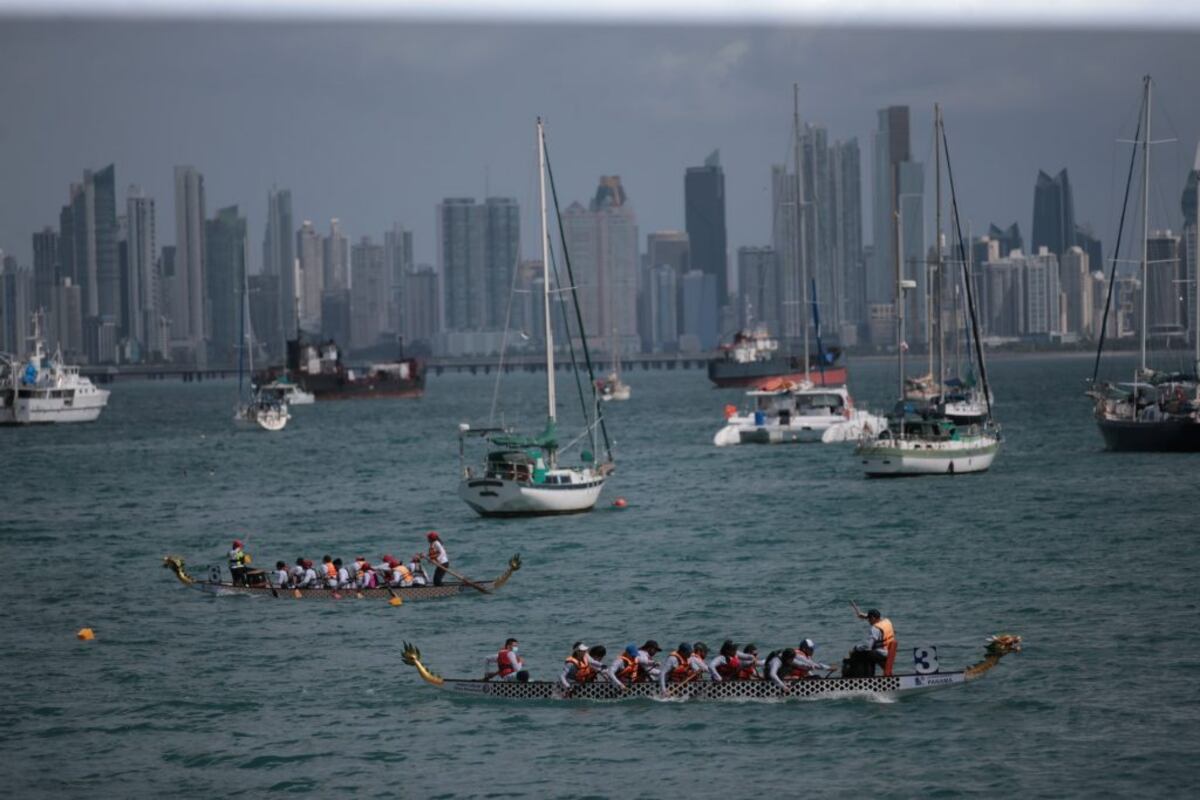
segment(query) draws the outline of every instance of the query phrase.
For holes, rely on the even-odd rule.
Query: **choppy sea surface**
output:
[[[850,446],[712,447],[723,407],[740,393],[711,389],[702,371],[629,371],[634,399],[605,407],[618,465],[595,513],[565,518],[496,521],[477,518],[456,496],[459,421],[486,422],[495,387],[492,375],[431,376],[424,399],[331,403],[293,409],[293,422],[280,435],[232,429],[233,383],[120,382],[96,425],[0,430],[0,562],[8,573],[0,631],[0,785],[9,797],[255,796],[271,791],[324,796],[510,796],[985,795],[1062,796],[1191,793],[1200,759],[1200,640],[1196,598],[1200,455],[1106,454],[1082,392],[1091,361],[1083,357],[996,358],[990,366],[1005,442],[992,470],[983,475],[874,481],[865,479]],[[755,641],[762,652],[813,637],[819,658],[836,662],[863,633],[847,602],[880,607],[894,621],[901,647],[935,644],[944,670],[977,662],[988,633],[1023,634],[1026,648],[973,685],[888,702],[529,704],[457,698],[426,685],[400,659],[402,640],[418,643],[429,666],[446,676],[472,677],[511,634],[536,677],[556,677],[571,642],[604,643],[613,654],[630,641]],[[455,567],[474,578],[493,577],[517,551],[525,565],[498,594],[403,604],[214,598],[181,586],[160,564],[165,553],[183,555],[194,568],[221,562],[232,537],[244,538],[256,562],[419,551],[429,528],[441,531]],[[544,416],[543,376],[506,376],[498,393],[504,421],[539,428]],[[851,388],[859,401],[881,409],[893,394],[896,367],[887,361],[851,361]],[[565,438],[578,405],[569,377],[559,377]],[[97,632],[91,643],[75,639],[84,625]]]

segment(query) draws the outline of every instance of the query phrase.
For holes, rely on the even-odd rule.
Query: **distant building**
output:
[[[773,248],[776,255],[776,288],[772,309],[760,309],[762,316],[776,319],[778,327],[770,332],[781,338],[794,340],[802,336],[804,316],[800,251],[798,244],[798,221],[796,201],[797,178],[794,173],[789,173],[785,165],[773,165],[772,170],[772,236]]]
[[[663,308],[655,310],[654,303],[662,304],[662,298],[651,298],[651,273],[656,267],[667,266],[672,267],[672,284],[678,289],[678,277],[691,270],[690,239],[685,231],[663,230],[649,233],[646,238],[647,247],[639,292],[639,331],[642,337],[644,351],[657,352],[667,341],[673,346],[678,338],[678,328],[664,339],[661,331],[656,333],[657,320],[661,320]],[[670,303],[672,309],[677,308],[680,299],[677,295]],[[678,324],[678,315],[672,311],[671,318]]]
[[[324,287],[324,249],[321,237],[311,221],[305,220],[296,234],[296,249],[299,279],[300,326],[311,331],[319,331],[321,322],[321,298]],[[288,336],[295,335],[290,330]]]
[[[247,303],[254,348],[255,369],[265,365],[256,360],[265,355],[269,363],[282,364],[286,356],[286,348],[277,339],[273,342],[264,338],[260,332],[267,331],[283,331],[281,315],[282,307],[280,301],[281,279],[278,274],[263,274],[249,276]]]
[[[127,336],[143,353],[143,358],[155,353],[161,354],[167,350],[167,343],[161,340],[162,328],[159,321],[162,314],[162,289],[157,260],[156,216],[154,199],[145,195],[140,187],[130,186],[127,192],[126,211],[126,247],[127,275],[125,292],[128,324]]]
[[[247,261],[249,244],[246,219],[240,216],[236,205],[221,209],[205,225],[205,273],[208,302],[210,313],[209,357],[217,364],[235,364],[242,343]],[[275,354],[280,352],[281,330],[254,330],[255,341],[267,344]]]
[[[998,251],[997,257],[1006,257],[1015,250],[1024,251],[1024,244],[1018,223],[1014,221],[1008,228],[1002,229],[994,224],[989,225],[988,233],[986,238],[997,243]]]
[[[297,306],[298,292],[296,276],[295,233],[292,212],[292,199],[290,190],[272,190],[268,193],[268,211],[263,246],[263,274],[278,276],[280,306],[279,311],[279,328],[287,332],[286,336],[293,336],[297,326]]]
[[[651,266],[648,271],[645,299],[647,338],[645,350],[656,353],[674,352],[678,349],[680,325],[679,319],[678,300],[680,293],[677,270],[669,263],[663,263],[656,266]]]
[[[385,259],[384,247],[364,236],[351,250],[351,338],[347,346],[364,349],[378,344],[388,327],[389,305],[391,298],[391,282]]]
[[[1033,223],[1030,252],[1037,253],[1042,246],[1060,258],[1075,243],[1075,223],[1072,193],[1067,171],[1064,167],[1054,178],[1039,169],[1035,186]]]
[[[1026,257],[1024,286],[1025,296],[1025,335],[1036,336],[1062,333],[1061,320],[1061,295],[1059,266],[1057,256],[1046,247],[1041,247],[1037,254]]]
[[[1187,312],[1186,292],[1180,253],[1181,238],[1169,230],[1152,232],[1147,242],[1147,336],[1172,338],[1183,337],[1185,330],[1184,319]]]
[[[487,327],[489,307],[485,269],[486,209],[475,202],[474,198],[446,198],[437,207],[438,267],[443,284],[442,289],[444,308],[442,319],[446,330],[477,330]]]
[[[833,326],[858,326],[866,321],[866,279],[863,249],[863,229],[860,151],[856,137],[843,142],[837,142],[830,148],[831,196],[829,203],[832,243],[831,278],[833,289],[830,299],[834,312],[829,318]],[[847,337],[843,332],[842,337],[844,344]]]
[[[487,313],[485,325],[488,329],[503,331],[507,325],[514,277],[520,258],[520,220],[519,205],[514,198],[490,197],[485,200],[484,261],[485,292]]]
[[[716,315],[715,295],[718,289],[715,276],[698,270],[692,270],[683,276],[681,281],[682,289],[680,349],[686,352],[707,351],[715,349],[718,343],[718,319]]]
[[[322,239],[323,253],[323,291],[345,290],[349,288],[350,276],[350,255],[349,240],[342,231],[339,219],[333,217],[330,221],[330,234]]]
[[[1186,326],[1194,343],[1195,337],[1200,336],[1197,317],[1197,293],[1200,289],[1200,143],[1198,143],[1194,164],[1186,179],[1185,186],[1181,199],[1181,207],[1183,215],[1183,229],[1181,245],[1181,257],[1184,274],[1188,283],[1184,285],[1186,297]]]
[[[719,157],[719,150],[714,150],[705,160],[703,166],[687,168],[685,175],[685,223],[691,251],[691,267],[713,276],[716,282],[716,299],[719,306],[728,302],[729,288],[727,273],[727,246],[725,180]]]
[[[402,335],[404,328],[405,301],[404,296],[406,277],[414,268],[413,253],[413,232],[396,222],[391,230],[385,231],[383,244],[385,267],[388,273],[390,290],[387,331]]]
[[[176,166],[175,171],[175,252],[171,302],[171,337],[195,359],[202,359],[206,356],[204,344],[209,335],[208,316],[205,312],[207,279],[205,274],[206,258],[205,248],[206,231],[205,190],[203,176],[192,166]]]
[[[56,310],[55,316],[56,328],[55,332],[57,344],[69,360],[76,360],[85,357],[83,336],[82,293],[81,287],[74,285],[71,277],[66,277],[55,289],[54,306]]]
[[[55,301],[55,293],[60,282],[59,233],[47,225],[42,231],[34,233],[32,239],[34,259],[33,269],[34,287],[33,308],[42,310],[46,316],[46,328],[45,332],[48,347],[57,346],[57,307]]]
[[[32,330],[31,311],[35,288],[33,275],[30,270],[18,267],[15,258],[5,255],[0,250],[0,350],[22,357],[29,352],[28,339]]]
[[[594,198],[587,209],[576,201],[563,212],[563,227],[574,275],[585,332],[596,349],[607,352],[615,347],[622,353],[638,352],[641,348],[637,317],[639,256],[637,219],[618,176],[602,176]],[[564,265],[559,265],[559,281],[568,281]],[[572,319],[572,334],[578,335]]]
[[[349,289],[334,289],[324,291],[322,295],[321,322],[321,338],[330,338],[339,344],[344,351],[349,348],[352,336],[351,299]]]
[[[436,270],[431,265],[419,265],[406,273],[403,293],[405,298],[404,325],[402,331],[406,346],[417,348],[423,343],[427,353],[434,337],[441,328],[440,311],[442,307],[438,293],[438,276]]]
[[[96,284],[89,291],[88,303],[89,313],[119,319],[122,313],[122,301],[119,270],[117,258],[117,213],[114,165],[110,165],[92,174],[85,172],[85,190],[90,189],[92,195],[89,199],[92,225],[94,225],[94,259]],[[91,268],[91,261],[89,257],[89,272]]]
[[[1088,254],[1080,246],[1072,246],[1063,256],[1060,266],[1061,287],[1064,296],[1066,313],[1065,332],[1078,334],[1086,338],[1091,338],[1093,327],[1092,315],[1095,304],[1092,294],[1094,287],[1092,276],[1093,271]]]
[[[777,267],[775,249],[769,246],[754,247],[745,245],[737,250],[739,298],[739,327],[752,328],[758,325],[765,325],[771,332],[778,331],[778,320],[772,316],[779,307],[773,302],[777,283]]]
[[[1075,245],[1079,246],[1087,255],[1092,269],[1107,271],[1107,266],[1103,258],[1102,243],[1094,234],[1090,226],[1076,224],[1075,229]]]

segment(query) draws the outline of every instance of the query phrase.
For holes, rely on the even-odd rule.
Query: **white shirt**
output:
[[[781,688],[787,688],[786,683],[779,677],[778,673],[783,664],[782,658],[777,656],[768,660],[767,665],[767,675],[768,679]]]
[[[428,577],[419,563],[414,561],[409,564],[409,569],[413,576],[413,581],[412,585],[417,586],[425,586],[427,582]]]
[[[830,665],[819,662],[812,659],[807,656],[800,650],[796,650],[794,665],[801,668],[806,668],[811,671],[827,671],[833,668]]]
[[[300,584],[301,587],[312,587],[317,586],[318,582],[317,574],[313,568],[306,568]]]
[[[883,633],[877,626],[868,623],[868,630],[867,637],[860,644],[855,646],[855,651],[875,651],[881,655],[886,656],[887,651],[883,644]]]
[[[348,570],[343,566],[338,569],[337,574],[337,584],[338,588],[344,588],[350,585],[351,582]]]
[[[680,663],[676,656],[672,653],[668,658],[665,664],[660,671],[658,677],[660,688],[664,693],[666,690],[667,679],[669,675]],[[688,656],[688,663],[691,664],[694,654]],[[704,669],[707,670],[707,664]]]
[[[430,548],[434,551],[434,560],[438,563],[443,565],[448,563],[449,559],[446,551],[440,540],[435,540],[430,544]]]
[[[289,582],[289,572],[285,569],[277,569],[274,574],[274,585],[278,587],[286,587]]]

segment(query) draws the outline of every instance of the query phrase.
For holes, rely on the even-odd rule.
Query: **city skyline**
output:
[[[0,39],[20,66],[0,80],[5,105],[0,167],[11,178],[0,201],[0,247],[31,264],[31,233],[54,222],[53,212],[65,202],[62,188],[86,168],[116,162],[124,183],[140,184],[166,214],[172,166],[191,163],[204,174],[212,207],[240,204],[256,242],[264,236],[267,208],[260,198],[277,185],[292,189],[295,221],[343,218],[350,240],[385,230],[397,221],[415,231],[415,262],[435,263],[433,204],[443,197],[503,195],[531,209],[531,119],[545,115],[563,203],[585,197],[598,174],[620,174],[636,203],[642,230],[683,229],[685,216],[678,175],[720,147],[729,205],[727,257],[732,261],[738,247],[770,245],[771,164],[783,161],[790,147],[790,80],[800,80],[801,119],[863,144],[863,204],[873,195],[868,150],[879,108],[910,105],[912,158],[931,170],[929,128],[935,99],[944,103],[964,217],[981,233],[991,221],[1014,219],[1031,232],[1030,184],[1040,170],[1069,169],[1076,192],[1076,219],[1090,221],[1101,240],[1112,241],[1123,147],[1114,143],[1135,114],[1139,76],[1149,70],[1160,82],[1156,108],[1167,107],[1179,138],[1179,158],[1159,156],[1156,181],[1165,197],[1178,196],[1185,171],[1168,168],[1173,160],[1187,161],[1200,120],[1184,78],[1200,61],[1185,35],[1133,33],[1101,64],[1071,61],[1113,47],[1114,34],[1057,32],[744,29],[500,27],[407,24],[308,26],[299,24],[6,22],[0,28]],[[549,56],[571,64],[604,46],[620,46],[603,89],[582,72],[562,87],[544,79],[525,80],[527,64],[503,64],[504,55],[536,39],[550,42]],[[333,117],[355,120],[354,125],[307,124],[278,133],[287,103],[300,97],[328,100]],[[79,59],[92,57],[85,81],[55,83],[55,75]],[[933,38],[944,55],[937,65],[912,53]],[[338,51],[357,55],[352,69],[320,56]],[[102,101],[88,88],[95,80],[117,87]],[[1169,202],[1158,227],[1179,226]],[[863,244],[875,241],[869,214],[864,214]],[[160,225],[159,244],[171,244],[171,225]],[[530,241],[530,214],[525,214],[521,240]],[[893,67],[887,77],[875,74],[881,60]],[[250,271],[264,270],[255,247]],[[465,56],[450,65],[444,51]],[[1056,78],[1053,64],[1072,65]]]

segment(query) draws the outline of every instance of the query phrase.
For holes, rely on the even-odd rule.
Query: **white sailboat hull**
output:
[[[999,440],[990,436],[982,436],[962,441],[936,442],[905,441],[882,443],[877,440],[859,446],[855,453],[861,458],[864,471],[867,475],[876,477],[914,475],[959,474],[982,472],[989,469],[999,448]]]
[[[591,474],[583,482],[576,484],[547,485],[496,477],[469,477],[460,482],[458,494],[473,509],[482,516],[530,516],[578,513],[592,510],[597,502],[605,479],[597,474]]]
[[[286,407],[275,409],[257,409],[253,407],[240,407],[235,411],[234,420],[238,427],[249,429],[258,428],[272,432],[284,429],[291,417]]]

